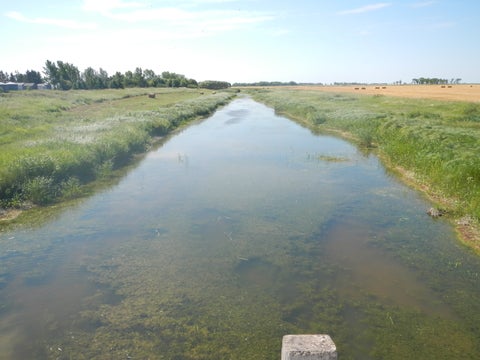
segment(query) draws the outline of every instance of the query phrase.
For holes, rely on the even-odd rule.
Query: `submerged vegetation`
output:
[[[117,191],[106,193],[40,229],[0,232],[0,301],[1,307],[0,348],[13,358],[74,359],[275,359],[279,358],[282,336],[289,333],[329,333],[337,345],[342,359],[477,359],[480,352],[479,258],[453,242],[447,223],[425,220],[426,215],[417,211],[424,203],[393,181],[388,181],[381,170],[343,141],[311,140],[307,130],[301,129],[302,151],[283,151],[299,127],[284,119],[274,118],[264,132],[251,130],[252,122],[274,116],[270,110],[249,100],[245,108],[226,108],[217,124],[185,132],[166,144],[148,166],[126,178]],[[36,146],[63,136],[91,148],[121,131],[123,126],[142,129],[148,134],[163,134],[172,128],[155,129],[182,114],[206,112],[205,106],[191,112],[196,105],[226,101],[228,95],[201,95],[194,91],[157,94],[155,101],[140,92],[119,100],[114,93],[89,92],[107,98],[98,102],[90,99],[77,106],[66,100],[56,105],[65,107],[52,122],[63,127],[48,129],[51,136],[19,140]],[[79,175],[60,182],[40,172],[23,186],[25,194],[44,193],[39,189],[58,187],[64,196],[75,196],[83,178]],[[117,157],[108,157],[91,170],[96,177],[109,176],[111,169],[119,165]],[[182,155],[175,157],[178,149],[194,155],[187,172]],[[248,116],[246,109],[256,113],[250,121],[231,122],[233,116]],[[242,158],[234,145],[253,140],[264,147],[241,146]],[[17,331],[19,319],[27,330]],[[25,320],[14,311],[26,312]],[[378,146],[374,136],[368,145]],[[66,123],[66,119],[76,119],[75,124]],[[283,128],[275,137],[269,134]],[[310,111],[322,113],[312,105]]]
[[[290,117],[317,132],[333,132],[352,139],[365,148],[376,148],[380,156],[395,169],[399,170],[445,207],[453,218],[460,219],[462,224],[480,219],[480,105],[475,103],[461,102],[449,102],[387,97],[382,95],[370,96],[328,93],[311,90],[273,89],[249,90],[256,100],[263,102],[274,108],[276,112]],[[472,243],[473,247],[480,251],[480,244]],[[479,239],[467,239],[472,242]]]
[[[226,103],[233,94],[226,92],[213,93],[187,89],[156,89],[154,95],[144,89],[123,90],[71,91],[67,92],[51,91],[12,92],[0,95],[0,207],[21,207],[28,203],[43,205],[50,203],[59,198],[69,199],[81,193],[80,186],[96,179],[105,178],[115,169],[129,162],[133,154],[145,151],[158,136],[164,136],[187,121],[209,115],[219,106]]]

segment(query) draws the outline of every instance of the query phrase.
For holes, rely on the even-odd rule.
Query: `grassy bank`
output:
[[[77,91],[23,91],[0,94],[0,208],[16,208],[31,204],[43,205],[62,199],[75,197],[80,193],[82,185],[106,176],[113,170],[129,162],[133,154],[145,151],[156,138],[167,134],[189,120],[209,115],[218,107],[226,103],[232,97],[232,93],[179,89],[155,89],[155,98],[149,98],[147,89],[127,89],[123,90]]]
[[[480,217],[480,104],[465,102],[446,102],[424,99],[395,98],[379,95],[370,96],[351,94],[330,93],[283,88],[250,90],[254,98],[274,108],[276,112],[292,118],[315,131],[335,132],[356,142],[362,147],[375,149],[389,167],[399,172],[406,180],[423,190],[447,211],[447,215],[456,220],[457,226],[464,240],[476,250],[480,251],[480,240],[476,231]]]

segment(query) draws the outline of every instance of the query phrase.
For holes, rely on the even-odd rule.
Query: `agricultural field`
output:
[[[352,140],[367,152],[373,151],[382,158],[387,167],[413,186],[425,193],[437,204],[441,214],[452,219],[464,243],[480,253],[480,237],[478,229],[480,214],[480,106],[479,102],[480,86],[445,86],[400,86],[377,89],[370,87],[357,90],[353,87],[293,87],[252,89],[246,90],[257,100],[274,108],[276,112],[296,120],[316,132],[333,133]]]
[[[44,205],[78,196],[83,185],[109,176],[111,172],[129,162],[133,154],[144,152],[157,140],[188,121],[211,114],[218,106],[226,103],[233,93],[186,89],[153,89],[132,88],[123,90],[67,91],[20,91],[0,94],[0,210],[4,217],[18,212],[6,212],[6,208],[20,209],[34,205]]]
[[[450,101],[457,101],[480,102],[480,84],[464,85],[456,85],[400,85],[390,86],[386,85],[350,86],[298,86],[292,88],[300,90],[315,90],[328,92],[351,93],[357,93],[369,95],[381,95],[421,99],[430,99]]]

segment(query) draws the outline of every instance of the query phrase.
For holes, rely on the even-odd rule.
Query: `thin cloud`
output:
[[[192,37],[205,36],[223,32],[244,29],[256,24],[273,20],[277,17],[267,13],[247,11],[221,10],[205,10],[194,8],[182,8],[181,6],[169,7],[157,7],[147,6],[139,2],[118,0],[107,0],[101,3],[97,0],[84,0],[83,7],[84,10],[97,13],[111,20],[131,24],[135,24],[143,26],[148,22],[154,23],[155,29],[158,30],[164,29],[163,33],[175,33],[179,36],[188,38]],[[200,2],[209,2],[214,3],[236,1],[234,0],[195,0],[196,3]]]
[[[20,13],[15,11],[11,11],[6,13],[5,15],[10,18],[17,21],[21,22],[34,24],[55,26],[63,28],[74,29],[78,30],[81,29],[95,29],[97,26],[93,23],[84,23],[73,20],[64,19],[44,18],[29,18]]]
[[[272,36],[279,37],[287,35],[291,33],[291,30],[285,29],[278,29],[271,32]]]
[[[447,21],[445,22],[441,22],[433,24],[431,26],[432,29],[439,29],[452,28],[456,26],[456,24],[455,22]]]
[[[414,8],[419,8],[431,6],[435,4],[437,2],[435,1],[426,1],[422,2],[419,2],[411,4],[411,7]]]
[[[391,6],[391,3],[375,3],[377,4],[372,4],[363,6],[358,8],[346,10],[338,12],[339,16],[340,15],[359,14],[379,10],[383,8]]]
[[[189,0],[189,3],[204,4],[211,4],[211,3],[215,4],[228,3],[237,2],[240,0]]]
[[[134,9],[143,8],[147,6],[143,3],[130,1],[126,2],[122,0],[101,0],[103,1],[95,0],[84,0],[82,8],[87,11],[103,13],[108,13],[115,10],[124,9]]]
[[[142,23],[146,21],[155,21],[160,20],[172,24],[185,25],[186,21],[192,24],[213,23],[226,23],[230,22],[233,25],[257,23],[266,21],[273,20],[274,16],[260,13],[244,12],[224,10],[224,11],[215,10],[193,11],[188,11],[178,8],[158,8],[154,9],[146,9],[123,12],[116,12],[104,13],[103,15],[111,19],[132,23]]]
[[[120,21],[132,23],[138,23],[148,21],[160,20],[170,22],[182,22],[187,20],[191,20],[195,17],[194,13],[189,12],[176,8],[156,8],[158,9],[140,10],[136,10],[128,12],[115,12],[103,13],[103,15],[109,18]]]

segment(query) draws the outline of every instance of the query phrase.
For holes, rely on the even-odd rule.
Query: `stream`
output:
[[[246,97],[238,98],[207,119],[194,123],[150,152],[115,185],[65,209],[41,224],[0,231],[0,359],[279,359],[282,335],[314,333],[330,334],[342,359],[480,359],[480,259],[459,243],[449,222],[431,218],[425,212],[432,205],[419,193],[407,187],[386,171],[376,156],[360,152],[355,146],[336,137],[317,135],[286,118],[276,115],[273,110]]]

